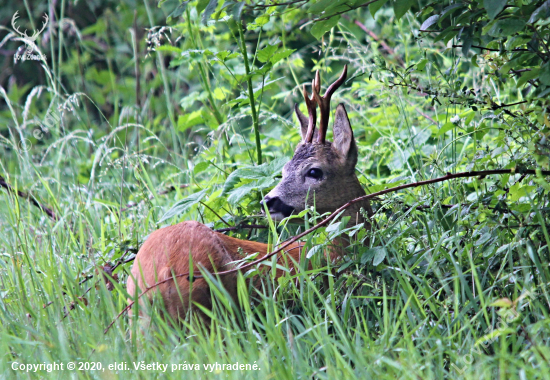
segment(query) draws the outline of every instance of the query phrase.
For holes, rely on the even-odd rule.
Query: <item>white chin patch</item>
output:
[[[270,213],[271,218],[275,221],[280,221],[284,219],[285,217],[283,213],[279,212],[274,212],[276,213]]]

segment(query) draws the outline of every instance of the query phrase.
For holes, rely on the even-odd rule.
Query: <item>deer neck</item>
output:
[[[352,204],[347,208],[342,215],[342,217],[350,216],[350,218],[346,226],[349,228],[362,223],[366,229],[370,229],[371,227],[370,219],[364,216],[365,215],[372,216],[372,209],[368,200],[364,200]],[[356,176],[354,174],[353,178],[342,186],[342,190],[345,194],[347,199],[346,203],[356,198],[366,195],[364,190]],[[345,255],[345,248],[351,244],[350,238],[344,234],[332,240],[330,247],[330,258],[333,260]]]
[[[370,220],[364,216],[365,214],[370,216],[372,213],[369,200],[364,200],[352,204],[348,207],[347,207],[342,216],[349,216],[350,218],[347,224],[347,228],[353,226],[363,223],[368,229],[370,226]],[[346,203],[352,200],[367,195],[356,176],[354,174],[350,180],[344,183],[340,192],[344,197],[342,198],[347,199]],[[362,208],[364,211],[360,212]]]

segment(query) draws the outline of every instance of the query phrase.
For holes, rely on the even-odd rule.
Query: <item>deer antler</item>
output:
[[[35,30],[32,36],[28,36],[27,34],[27,30],[24,31],[26,32],[21,32],[17,26],[16,25],[16,20],[19,18],[18,11],[16,11],[12,18],[11,23],[14,30],[15,31],[22,36],[22,37],[34,42],[38,36],[46,27],[48,23],[49,19],[48,15],[46,14],[43,16],[45,20],[41,29],[38,31]]]
[[[323,144],[325,143],[326,133],[328,128],[328,124],[330,115],[330,105],[331,97],[336,90],[343,84],[346,78],[347,74],[347,65],[345,65],[342,73],[340,77],[332,84],[329,87],[326,91],[324,96],[322,98],[319,94],[320,90],[320,85],[319,72],[317,71],[315,80],[319,86],[313,86],[313,94],[317,104],[319,105],[320,111],[320,119],[319,132],[317,142]]]
[[[310,99],[307,92],[305,84],[303,86],[303,94],[305,102],[307,107],[309,119],[308,117],[308,128],[305,140],[306,143],[311,143],[313,139],[314,132],[316,123],[316,109],[317,105],[314,101],[314,94]],[[312,82],[312,91],[315,92],[320,90],[320,84],[319,77],[317,74],[315,78]]]
[[[43,32],[47,25],[49,20],[49,16],[45,13],[44,13],[43,17],[45,20],[42,27],[39,31],[35,31],[33,34],[33,38],[32,36],[33,41],[35,40],[37,36]]]
[[[26,34],[26,29],[24,33],[20,32],[19,28],[15,25],[17,18],[19,18],[18,13],[18,11],[16,11],[12,18],[11,23],[14,30],[15,31],[23,37],[28,37]]]

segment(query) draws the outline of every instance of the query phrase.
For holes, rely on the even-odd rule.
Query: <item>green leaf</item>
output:
[[[185,1],[183,2],[178,4],[176,8],[168,15],[167,19],[177,18],[181,16],[186,9],[187,5],[189,2],[190,1]]]
[[[177,121],[177,129],[182,132],[193,126],[200,124],[204,122],[202,115],[202,110],[198,108],[198,110],[191,112],[185,114],[179,117]]]
[[[542,18],[546,18],[550,17],[550,0],[547,0],[538,8],[533,12],[528,22],[529,23],[534,23],[540,19]]]
[[[533,69],[530,71],[528,71],[522,74],[522,75],[517,82],[516,86],[519,87],[523,86],[526,82],[535,78],[539,75],[540,69]]]
[[[245,197],[250,194],[255,190],[262,190],[273,186],[279,180],[269,177],[259,179],[242,185],[229,192],[229,197],[228,195],[227,201],[232,204],[235,205],[241,201]]]
[[[447,122],[442,126],[436,134],[435,137],[438,137],[442,135],[456,127],[456,125],[455,124],[451,122]]]
[[[439,20],[440,16],[441,15],[433,15],[429,17],[421,24],[420,30],[426,30],[431,26],[435,24]]]
[[[218,5],[218,0],[210,0],[210,1],[206,7],[202,17],[202,23],[206,25],[209,20],[216,9]]]
[[[372,16],[374,17],[377,11],[382,8],[382,6],[389,0],[379,0],[369,5],[369,10]]]
[[[193,171],[195,175],[196,175],[205,170],[209,167],[211,163],[208,161],[204,161],[196,164]]]
[[[363,254],[361,258],[361,264],[365,265],[366,263],[372,259],[373,259],[373,264],[374,266],[378,266],[384,259],[385,258],[387,253],[386,248],[382,247],[375,247],[368,250],[364,253]]]
[[[509,189],[509,198],[511,202],[515,202],[519,200],[519,199],[523,197],[528,197],[531,193],[531,196],[533,196],[532,192],[537,188],[534,186],[522,185],[521,183],[517,182],[516,184],[512,185]]]
[[[428,62],[428,60],[427,59],[423,59],[416,65],[416,69],[420,71],[423,70]]]
[[[199,203],[205,196],[208,189],[201,190],[203,191],[192,194],[185,198],[177,202],[169,211],[165,213],[162,217],[157,223],[161,223],[166,220],[178,215],[182,214],[186,212],[193,206]]]
[[[277,49],[277,45],[267,45],[267,46],[263,48],[257,52],[257,57],[260,62],[264,63],[270,60],[270,59]]]
[[[487,33],[491,36],[496,37],[506,37],[511,35],[520,31],[525,27],[526,23],[524,20],[517,18],[508,18],[506,19],[501,19],[494,23]]]
[[[483,3],[488,15],[491,20],[495,18],[504,8],[507,2],[507,0],[484,0]]]
[[[288,49],[284,48],[286,49],[281,49],[274,54],[270,59],[271,64],[275,65],[274,64],[290,56],[296,49]]]
[[[382,247],[375,247],[377,248],[372,248],[375,250],[373,262],[373,266],[377,266],[381,263],[382,263],[385,258],[387,254],[386,248]]]
[[[200,14],[206,7],[209,4],[210,0],[198,0],[196,7],[197,13]]]
[[[539,78],[540,82],[548,86],[550,86],[550,62],[547,62],[541,67],[540,72]]]
[[[243,1],[235,4],[232,9],[232,14],[235,21],[240,21],[243,8],[245,4],[245,2]]]
[[[235,58],[239,56],[239,53],[235,52],[231,53],[233,52],[227,50],[225,51],[221,51],[217,53],[216,54],[215,56],[220,60],[224,62],[225,62],[228,60]]]
[[[344,2],[341,0],[321,0],[315,3],[314,3],[307,8],[307,12],[313,14],[318,14],[322,12],[326,12],[329,9],[339,5]]]
[[[284,165],[289,159],[282,157],[284,158],[279,158],[267,163],[257,166],[249,166],[237,169],[229,175],[224,184],[222,195],[227,194],[231,190],[243,179],[263,179],[267,177],[271,178],[280,173]]]
[[[315,38],[319,40],[325,33],[337,24],[340,18],[340,16],[336,16],[326,20],[320,21],[315,23],[310,32]]]
[[[411,7],[416,1],[410,0],[394,0],[393,3],[394,12],[397,20],[399,20]]]
[[[466,58],[468,54],[473,42],[473,31],[474,27],[469,27],[464,29],[461,35],[462,45],[462,53]]]

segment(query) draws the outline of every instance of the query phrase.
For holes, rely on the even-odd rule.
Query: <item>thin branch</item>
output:
[[[355,24],[372,38],[379,43],[388,54],[395,57],[397,59],[401,66],[404,66],[404,63],[401,57],[398,55],[396,53],[387,43],[373,32],[367,28],[364,24],[357,20],[354,21]],[[342,16],[345,17],[347,16]]]
[[[437,97],[440,96],[450,98],[458,98],[458,96],[454,94],[440,94],[437,92],[431,91],[427,89],[423,89],[414,85],[406,83],[398,83],[389,81],[390,87],[395,86],[399,86],[403,87],[417,91],[422,95],[428,95]],[[522,104],[528,102],[526,100],[514,103],[508,104],[503,104],[499,105],[493,102],[488,102],[483,100],[471,99],[475,104],[482,106],[487,106],[494,110],[511,106]],[[516,117],[518,116],[504,110],[505,112],[511,116]],[[451,101],[452,104],[460,104],[453,102]]]
[[[500,49],[488,48],[476,45],[471,45],[471,48],[475,48],[483,50],[499,52],[502,50]],[[523,49],[519,48],[517,49],[507,50],[512,52],[523,51],[531,51],[528,49]],[[453,44],[452,47],[455,48],[461,48],[464,46],[462,45],[457,45]],[[508,51],[506,50],[505,50],[503,51]]]
[[[241,225],[234,226],[232,227],[222,228],[214,230],[216,232],[221,232],[219,233],[243,229],[267,229],[268,227],[264,225],[253,224],[249,225],[245,225],[239,224]]]
[[[296,1],[291,1],[280,3],[266,4],[246,5],[247,8],[258,9],[262,9],[280,6],[292,5],[300,3],[305,3],[309,0],[294,0]]]
[[[230,227],[232,226],[226,221],[215,211],[210,207],[203,202],[201,201],[199,201],[200,204],[207,208],[215,215],[226,225]]]
[[[382,0],[371,0],[357,6],[349,6],[349,8],[345,10],[337,12],[328,16],[312,20],[312,22],[317,22],[327,20],[336,16],[338,16],[351,11],[364,7],[366,7],[371,4]]]
[[[378,196],[409,188],[413,188],[427,185],[459,178],[477,177],[484,178],[489,175],[514,174],[525,174],[536,175],[538,171],[531,169],[522,169],[518,170],[514,169],[501,169],[478,171],[454,173],[456,174],[448,173],[445,176],[423,181],[406,184],[359,197],[352,200],[337,209],[330,215],[316,225],[293,237],[282,243],[279,248],[266,255],[259,259],[253,261],[238,268],[214,273],[217,276],[226,275],[250,268],[266,260],[279,253],[296,241],[321,227],[325,226],[344,210],[356,203],[371,199]],[[178,274],[149,286],[125,307],[104,330],[105,335],[118,319],[127,311],[132,307],[134,303],[151,290],[163,284],[181,277],[190,275],[190,272]],[[550,175],[550,170],[540,170],[541,175]],[[201,274],[194,274],[192,278],[204,278]]]
[[[14,189],[11,184],[7,183],[4,177],[0,176],[0,187],[6,189],[8,193],[11,193],[29,201],[33,206],[37,207],[47,214],[52,220],[57,221],[59,220],[55,213],[50,208],[43,205],[36,200],[36,199],[26,192]]]
[[[498,109],[506,107],[508,107],[521,104],[527,103],[527,100],[523,100],[525,101],[520,101],[515,103],[507,104],[496,105],[496,104],[491,108],[493,109]]]

